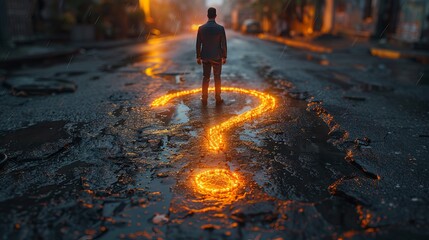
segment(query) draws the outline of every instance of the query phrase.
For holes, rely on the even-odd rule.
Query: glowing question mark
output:
[[[258,116],[275,108],[276,104],[276,101],[274,97],[268,94],[259,91],[239,88],[229,87],[221,87],[222,91],[242,93],[254,96],[260,99],[261,103],[258,107],[231,118],[217,125],[210,128],[208,137],[209,143],[209,149],[217,151],[222,150],[224,146],[223,133],[234,126],[246,122],[246,121]],[[150,106],[155,107],[163,106],[173,99],[187,95],[198,93],[202,91],[202,88],[197,88],[199,89],[187,90],[173,93],[162,96],[154,100]],[[216,91],[213,87],[208,90],[211,91]]]
[[[232,127],[245,122],[275,108],[276,104],[276,101],[274,97],[268,94],[254,90],[230,87],[221,87],[222,91],[241,93],[254,96],[260,99],[261,102],[259,106],[253,109],[231,118],[209,129],[209,134],[208,138],[210,150],[217,151],[222,150],[224,146],[223,133]],[[195,183],[200,193],[214,195],[218,197],[221,196],[227,196],[239,186],[240,180],[239,176],[237,174],[224,169],[212,169],[196,174],[195,179]],[[201,92],[202,88],[197,88],[199,89],[187,90],[173,93],[162,96],[154,100],[151,105],[153,107],[163,106],[173,99],[184,96]],[[209,91],[215,91],[215,88],[209,88]]]

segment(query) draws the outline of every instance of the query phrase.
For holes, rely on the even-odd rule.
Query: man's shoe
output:
[[[224,104],[224,100],[222,99],[220,100],[216,100],[216,105],[220,105]]]
[[[207,99],[202,99],[201,101],[203,106],[207,106],[208,102]]]

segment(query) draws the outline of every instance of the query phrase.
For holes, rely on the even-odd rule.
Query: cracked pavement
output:
[[[190,34],[150,40],[146,43],[106,50],[89,50],[73,57],[72,61],[47,63],[8,71],[3,78],[3,86],[0,90],[0,210],[0,230],[3,238],[26,239],[34,238],[51,239],[123,238],[128,239],[339,239],[403,238],[424,239],[428,237],[429,196],[428,147],[429,123],[428,85],[415,85],[427,67],[412,61],[379,59],[356,47],[327,54],[315,54],[227,31],[229,51],[228,63],[222,68],[223,85],[253,89],[270,93],[277,98],[278,106],[275,110],[235,128],[225,134],[227,148],[219,153],[209,152],[206,147],[206,130],[211,126],[257,106],[257,98],[233,93],[223,93],[224,105],[216,108],[212,95],[207,108],[202,107],[198,95],[191,95],[173,101],[165,107],[151,108],[150,103],[157,97],[173,91],[200,87],[202,70],[195,62],[194,35]],[[229,169],[241,175],[242,185],[233,199],[209,199],[198,193],[192,183],[194,174],[213,167]],[[37,79],[44,79],[76,86],[72,92],[37,85]],[[33,84],[19,90],[10,90],[11,82],[21,82],[23,77]]]

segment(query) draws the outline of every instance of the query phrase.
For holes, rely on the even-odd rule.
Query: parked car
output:
[[[257,21],[252,19],[248,19],[244,21],[242,25],[241,30],[242,33],[251,34],[257,34],[262,33],[262,29],[260,23]]]

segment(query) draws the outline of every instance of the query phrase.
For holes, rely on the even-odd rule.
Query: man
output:
[[[199,65],[203,64],[203,72],[202,95],[202,103],[205,107],[207,105],[209,81],[210,81],[211,70],[213,67],[213,72],[215,84],[215,91],[216,105],[219,105],[223,103],[221,96],[221,76],[222,65],[226,63],[227,53],[227,49],[226,36],[224,27],[215,22],[216,14],[216,8],[209,8],[207,16],[209,20],[207,23],[199,27],[197,37],[196,46],[197,62]]]

